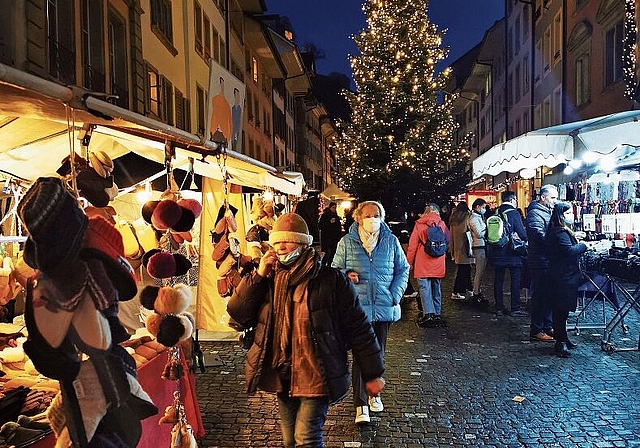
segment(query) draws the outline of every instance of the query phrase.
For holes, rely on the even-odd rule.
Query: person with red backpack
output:
[[[424,212],[416,222],[410,238],[407,254],[407,258],[414,276],[417,280],[421,297],[423,314],[418,318],[417,323],[419,327],[441,327],[446,325],[441,316],[442,295],[441,290],[441,282],[446,273],[446,246],[451,242],[451,235],[445,223],[440,216],[440,208],[435,204],[431,203],[426,206]],[[444,241],[444,249],[442,246],[441,237]]]

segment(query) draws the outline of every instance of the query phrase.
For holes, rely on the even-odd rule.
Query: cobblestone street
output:
[[[387,350],[385,379],[388,383],[382,394],[385,410],[372,416],[371,424],[360,427],[355,426],[351,396],[331,408],[325,427],[326,447],[411,447],[464,446],[475,447],[640,447],[640,351],[608,353],[601,351],[601,330],[582,330],[579,335],[572,333],[572,341],[579,343],[570,359],[562,359],[551,355],[553,344],[529,341],[529,318],[495,317],[491,310],[479,311],[449,300],[456,266],[448,265],[449,273],[443,284],[443,315],[448,324],[447,328],[418,328],[414,322],[417,312],[415,300],[404,303],[402,320],[391,327]],[[213,352],[220,365],[208,367],[206,372],[196,374],[197,388],[206,434],[199,447],[262,447],[281,446],[275,398],[267,393],[249,397],[245,394],[243,369],[245,352],[237,342],[201,342],[204,351]],[[612,339],[618,346],[637,347],[639,318],[633,309],[626,320],[631,330],[625,335],[619,328]],[[485,290],[491,301],[489,277]]]

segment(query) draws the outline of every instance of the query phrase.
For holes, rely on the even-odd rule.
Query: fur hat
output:
[[[187,232],[192,228],[195,221],[195,216],[193,212],[187,208],[181,206],[175,201],[167,199],[159,202],[155,208],[151,217],[152,224],[159,230],[163,230],[171,229],[180,232]]]
[[[308,227],[305,221],[300,215],[293,213],[287,213],[280,216],[275,222],[272,230],[269,235],[269,243],[272,245],[279,242],[287,242],[298,243],[307,245],[311,245],[313,241],[313,237],[309,233]]]
[[[113,191],[114,184],[113,180],[113,176],[103,177],[98,174],[94,168],[88,168],[79,172],[76,178],[77,182],[77,185],[81,195],[89,201],[94,207],[104,207],[117,195],[117,191]]]
[[[90,154],[89,158],[91,165],[101,177],[105,178],[112,173],[114,168],[114,164],[111,158],[103,151],[99,151]]]
[[[149,223],[147,224],[152,224],[152,216],[155,210],[155,209],[160,202],[161,201],[155,200],[151,201],[148,201],[143,205],[141,210],[141,214],[145,222]]]
[[[162,318],[159,324],[157,338],[158,342],[168,347],[173,347],[179,342],[191,337],[193,330],[193,326],[189,318],[184,315],[176,315],[170,314],[162,317]]]
[[[152,285],[146,286],[141,292],[140,299],[141,304],[146,308],[154,311],[159,314],[180,314],[187,310],[192,301],[192,293],[189,287],[181,282],[172,287],[168,286],[160,288]]]
[[[114,286],[119,291],[119,300],[124,301],[132,299],[137,293],[137,288],[134,270],[125,258],[124,253],[124,247],[122,237],[116,228],[104,218],[100,216],[96,216],[89,219],[89,223],[84,238],[84,242],[82,252],[82,257],[93,257],[101,259]]]
[[[50,177],[42,177],[37,179],[18,205],[18,213],[27,230],[29,237],[25,245],[24,258],[28,265],[44,272],[50,271],[73,260],[78,256],[87,224],[87,218],[78,205],[77,201],[66,189],[61,179]]]
[[[202,210],[202,206],[200,202],[195,199],[184,198],[177,201],[180,206],[189,210],[194,214],[195,218],[200,217]]]
[[[192,266],[191,262],[187,258],[180,254],[176,253],[173,254],[168,252],[154,249],[154,250],[147,252],[143,258],[143,264],[146,268],[149,275],[154,278],[160,279],[183,275],[187,273]]]

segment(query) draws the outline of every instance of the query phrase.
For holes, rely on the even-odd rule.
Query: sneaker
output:
[[[540,332],[533,335],[529,338],[533,341],[550,342],[554,341],[554,337],[550,336],[543,332]]]
[[[369,410],[368,406],[361,406],[356,408],[356,412],[355,423],[357,424],[370,423]]]
[[[416,298],[418,296],[418,292],[414,292],[410,294],[404,294],[403,297],[406,298]]]
[[[373,412],[381,412],[384,410],[384,406],[381,400],[381,396],[372,396],[374,397],[369,397],[368,404],[369,402],[369,409]]]
[[[429,328],[433,326],[432,324],[434,319],[434,314],[430,313],[425,315],[424,315],[416,322],[419,327],[422,328]]]
[[[514,310],[516,311],[511,311],[510,316],[515,317],[528,317],[529,315],[530,314],[523,310]]]
[[[495,312],[496,316],[503,316],[504,314],[504,309],[497,309]]]
[[[453,300],[466,300],[466,296],[462,294],[456,293],[452,293],[451,298]]]

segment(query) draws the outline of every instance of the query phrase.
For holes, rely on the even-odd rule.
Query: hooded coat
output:
[[[446,273],[446,255],[435,258],[428,255],[424,250],[423,245],[427,240],[427,228],[435,223],[443,230],[447,244],[451,242],[451,235],[445,223],[437,213],[425,213],[416,222],[412,233],[410,237],[407,255],[408,261],[413,269],[415,278],[443,278]]]
[[[397,322],[401,316],[400,302],[407,285],[410,267],[401,245],[386,223],[382,222],[380,228],[378,242],[370,256],[365,250],[358,233],[358,223],[354,222],[348,232],[339,242],[331,266],[338,268],[342,271],[353,270],[359,273],[359,283],[354,285],[356,289],[360,303],[371,322]]]
[[[513,252],[507,243],[504,247],[499,247],[492,245],[488,245],[488,255],[495,267],[496,266],[511,268],[521,268],[523,265],[523,257]],[[495,214],[504,214],[510,225],[513,232],[516,232],[522,240],[527,241],[527,234],[521,216],[513,205],[504,202],[497,210]]]

